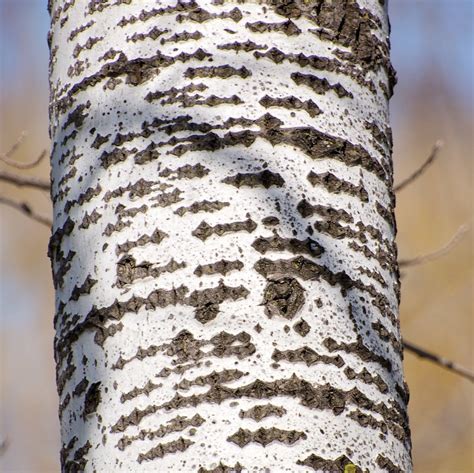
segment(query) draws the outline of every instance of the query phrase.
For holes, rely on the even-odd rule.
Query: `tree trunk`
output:
[[[398,315],[399,294],[388,102],[395,78],[389,61],[388,20],[384,0],[313,0],[207,1],[51,0],[50,7],[52,175],[54,229],[49,248],[56,290],[55,345],[62,439],[62,471],[250,472],[363,471],[411,472],[410,439],[406,409],[408,394],[403,378]]]

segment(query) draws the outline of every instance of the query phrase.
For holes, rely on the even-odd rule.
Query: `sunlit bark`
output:
[[[61,458],[63,471],[202,471],[345,471],[391,471],[411,471],[410,444],[398,319],[399,288],[393,209],[391,147],[388,108],[394,78],[389,59],[387,7],[379,0],[223,1],[164,2],[124,0],[58,1],[51,1],[51,80],[52,194],[54,205],[54,227],[50,247],[56,293],[55,348],[63,448]]]

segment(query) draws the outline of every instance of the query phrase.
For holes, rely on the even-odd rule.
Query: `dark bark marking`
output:
[[[294,430],[289,431],[280,429],[274,427],[270,428],[265,428],[261,427],[257,431],[253,432],[247,429],[243,429],[241,428],[227,439],[227,441],[234,443],[242,448],[252,442],[257,443],[265,447],[273,441],[277,441],[288,445],[292,445],[300,439],[306,439],[307,437],[305,433]]]
[[[159,90],[155,92],[150,92],[145,96],[145,100],[150,103],[154,101],[162,98],[167,96],[175,99],[179,95],[184,95],[188,93],[197,91],[201,92],[209,88],[206,85],[201,83],[196,84],[192,83],[178,89],[174,87],[165,91]],[[183,122],[187,122],[192,118],[189,116],[182,117],[176,117],[176,123]],[[144,124],[149,125],[146,121]],[[209,129],[202,131],[210,131]]]
[[[275,173],[266,169],[262,171],[254,173],[238,173],[235,175],[224,178],[221,182],[240,188],[242,186],[255,187],[259,187],[261,186],[267,189],[273,186],[282,188],[285,182],[279,173]]]
[[[246,219],[248,220],[229,223],[222,224],[218,224],[214,226],[211,226],[204,221],[202,221],[196,229],[192,231],[192,235],[201,240],[204,241],[212,235],[214,234],[220,236],[224,235],[226,233],[244,231],[251,233],[257,228],[257,225],[251,218]]]
[[[233,381],[239,379],[243,376],[249,375],[248,374],[238,370],[233,370],[225,369],[219,372],[214,371],[207,375],[199,376],[192,380],[184,379],[174,386],[174,390],[189,390],[193,386],[198,386],[213,385],[225,383]]]
[[[295,146],[312,159],[336,159],[351,167],[360,166],[368,172],[372,173],[385,182],[390,181],[383,166],[362,147],[351,143],[343,139],[325,134],[312,127],[302,127],[282,128],[283,121],[267,113],[258,119],[254,120],[243,118],[230,118],[224,123],[224,127],[230,127],[236,125],[247,126],[256,125],[260,127],[261,131],[246,130],[226,133],[222,137],[213,132],[196,135],[190,135],[184,138],[174,138],[161,144],[174,144],[185,142],[187,144],[179,144],[167,153],[180,156],[190,151],[214,151],[228,147],[240,145],[247,147],[251,146],[258,137],[265,139],[273,145],[284,144]]]
[[[220,210],[225,207],[231,205],[227,202],[213,201],[203,200],[205,201],[195,202],[191,205],[187,207],[181,207],[174,211],[174,213],[180,215],[178,216],[183,216],[186,212],[197,213],[202,211],[207,212],[213,213],[212,212]]]
[[[268,23],[260,21],[255,22],[251,23],[246,23],[245,27],[251,31],[255,33],[261,33],[280,32],[288,36],[296,36],[302,33],[300,29],[299,29],[297,25],[290,20],[279,23]]]
[[[349,391],[340,390],[328,384],[313,387],[309,382],[294,375],[292,377],[268,382],[257,380],[247,385],[234,388],[226,387],[218,384],[210,387],[208,391],[199,395],[183,396],[177,393],[172,400],[160,405],[150,405],[143,409],[135,409],[127,416],[123,415],[111,429],[112,432],[121,432],[131,425],[138,425],[143,418],[153,414],[162,409],[168,410],[184,408],[190,406],[196,406],[202,403],[221,403],[227,399],[235,399],[246,397],[253,399],[269,399],[276,396],[288,396],[299,398],[302,405],[311,409],[331,409],[335,415],[340,415],[345,409],[347,404],[353,404],[358,407],[379,413],[385,419],[389,419],[401,425],[406,432],[408,428],[406,414],[382,403],[376,404],[356,388]]]
[[[311,100],[303,101],[293,96],[279,97],[271,97],[266,95],[260,99],[259,104],[266,108],[274,107],[278,107],[285,108],[291,110],[305,110],[312,118],[324,112]]]
[[[297,333],[302,337],[305,337],[310,331],[311,327],[304,319],[300,319],[298,322],[293,325],[293,330]]]
[[[86,212],[79,227],[79,229],[86,229],[90,227],[88,226],[95,224],[102,216],[102,214],[101,214],[94,209],[95,210],[91,213]]]
[[[128,284],[131,284],[138,279],[143,279],[148,277],[157,278],[164,273],[171,273],[183,268],[187,265],[184,262],[178,263],[173,258],[166,264],[162,266],[155,266],[151,263],[147,261],[144,261],[138,264],[133,256],[127,254],[118,261],[116,269],[117,277],[116,281],[118,287],[122,287]]]
[[[137,440],[153,440],[156,438],[161,438],[175,432],[180,432],[191,426],[194,427],[199,427],[206,421],[199,414],[195,414],[192,418],[188,418],[185,416],[178,416],[168,421],[166,425],[162,424],[157,430],[140,430],[139,434],[134,436],[125,436],[121,437],[116,446],[122,451]]]
[[[354,411],[349,413],[348,417],[354,420],[358,423],[363,427],[370,427],[381,431],[383,435],[387,434],[389,429],[391,431],[395,438],[401,442],[406,442],[406,435],[403,429],[398,425],[392,422],[387,422],[379,421],[374,417],[370,415],[364,413],[358,409]]]
[[[189,165],[189,164],[179,167],[175,169],[166,168],[159,172],[159,176],[167,178],[170,180],[179,179],[184,179],[201,178],[209,174],[210,170],[201,164],[199,163],[195,165]]]
[[[351,470],[346,469],[346,467],[354,466],[355,468],[354,473],[364,473],[362,469],[358,466],[353,463],[349,458],[343,455],[334,460],[326,459],[318,456],[314,454],[312,454],[305,459],[296,461],[296,464],[310,467],[316,471],[322,471],[334,473],[344,473]]]
[[[401,468],[396,465],[388,458],[380,454],[379,453],[376,460],[379,467],[389,472],[390,473],[404,473],[404,472]]]
[[[267,49],[267,45],[261,45],[257,44],[250,40],[246,40],[248,41],[242,42],[236,41],[232,43],[227,43],[222,45],[218,45],[217,48],[223,50],[233,50],[237,53],[240,51],[250,52],[251,51],[258,50]]]
[[[129,42],[134,42],[142,41],[148,38],[155,40],[165,33],[169,32],[169,30],[167,29],[161,29],[156,26],[155,26],[146,33],[136,33],[131,36],[127,37],[126,41]]]
[[[143,246],[149,243],[152,243],[158,245],[165,238],[169,235],[156,228],[151,235],[142,235],[138,240],[132,241],[127,241],[121,244],[118,244],[115,251],[117,256],[122,253],[126,253],[133,248],[140,246]]]
[[[280,221],[277,217],[273,216],[267,216],[269,217],[264,217],[262,220],[262,224],[264,224],[266,226],[275,226],[279,224],[280,222]]]
[[[331,59],[323,56],[311,55],[307,56],[302,53],[297,54],[291,53],[285,53],[274,47],[263,53],[258,51],[253,54],[257,60],[261,58],[266,58],[277,64],[279,64],[286,60],[291,63],[298,64],[301,68],[309,67],[315,70],[322,71],[337,72],[335,73],[346,75],[363,87],[368,89],[374,94],[377,92],[374,84],[371,80],[367,80],[365,75],[360,69],[358,65],[340,61],[339,59]]]
[[[228,466],[224,464],[220,461],[218,466],[212,469],[206,469],[203,467],[201,465],[197,473],[241,473],[246,469],[238,462],[233,466]]]
[[[166,455],[171,453],[182,452],[186,450],[194,443],[191,440],[181,437],[179,439],[166,443],[161,443],[144,453],[138,454],[137,460],[140,464],[144,461],[148,461],[153,460],[158,458],[162,458]]]
[[[92,446],[88,440],[83,446],[77,449],[75,453],[72,460],[66,460],[62,463],[64,471],[68,473],[77,473],[85,471],[86,466],[88,461],[85,457]]]
[[[75,224],[69,216],[65,222],[64,222],[63,226],[56,229],[50,238],[48,246],[48,256],[51,260],[52,263],[59,262],[64,257],[64,253],[61,249],[62,245],[62,241],[65,236],[69,236],[72,232],[74,228]]]
[[[290,77],[298,85],[302,84],[307,86],[312,89],[315,93],[320,94],[324,94],[329,91],[333,90],[339,98],[347,97],[349,98],[353,98],[353,94],[345,89],[340,83],[330,84],[328,80],[324,78],[322,79],[314,75],[310,74],[305,74],[298,72],[293,72]]]
[[[272,355],[272,359],[277,362],[284,360],[293,363],[304,362],[308,367],[317,363],[332,364],[340,368],[344,365],[344,360],[339,356],[334,357],[325,355],[320,355],[311,348],[307,346],[302,347],[294,350],[287,350],[283,351],[275,349]]]
[[[297,210],[302,217],[305,218],[312,216],[316,213],[324,218],[329,220],[335,222],[342,220],[348,223],[352,223],[353,219],[352,215],[343,209],[336,209],[332,207],[325,206],[317,204],[315,205],[310,204],[305,198],[299,202],[297,206]]]
[[[318,257],[326,251],[321,245],[311,238],[307,238],[304,240],[300,240],[296,238],[284,238],[275,233],[273,236],[265,238],[261,237],[257,238],[252,244],[252,247],[261,254],[265,254],[268,252],[276,252],[287,251],[296,254],[307,254],[314,257]]]
[[[88,275],[84,282],[81,286],[77,286],[77,284],[73,289],[69,300],[78,301],[80,296],[84,294],[90,294],[90,292],[92,288],[98,281],[94,279],[89,275]]]
[[[74,397],[78,397],[82,395],[85,391],[89,384],[89,382],[87,378],[85,376],[75,387],[72,393],[72,394]]]
[[[269,280],[264,290],[264,298],[263,303],[265,307],[265,313],[270,319],[275,315],[291,320],[303,306],[305,301],[304,292],[303,288],[296,279],[289,277],[283,277]]]
[[[382,341],[390,343],[394,351],[402,358],[403,356],[403,347],[401,343],[394,334],[387,329],[380,321],[371,323],[371,325]]]
[[[234,270],[240,271],[244,266],[242,262],[238,260],[231,261],[223,259],[216,262],[203,265],[198,265],[194,271],[194,274],[200,277],[203,275],[210,275],[218,273],[224,275]]]
[[[116,189],[112,191],[107,191],[103,199],[105,202],[109,202],[113,198],[121,197],[125,192],[129,192],[129,197],[132,201],[136,197],[142,197],[152,192],[157,183],[153,181],[148,181],[142,178],[137,181],[138,182],[128,184],[127,186],[121,186]],[[165,188],[170,187],[167,185],[165,186],[159,186]]]
[[[327,189],[327,191],[335,194],[344,193],[354,196],[364,202],[368,202],[369,200],[368,194],[361,181],[358,186],[357,186],[348,181],[341,179],[329,172],[317,174],[312,171],[307,176],[308,181],[314,186],[321,185]]]
[[[392,367],[391,362],[387,359],[371,350],[364,344],[360,335],[357,335],[357,342],[347,343],[341,342],[340,344],[330,337],[326,338],[323,342],[323,344],[330,352],[339,351],[343,351],[347,353],[355,355],[365,362],[372,362],[377,363],[391,373]]]
[[[100,389],[101,383],[100,381],[91,384],[87,391],[85,395],[84,402],[83,411],[82,415],[84,419],[88,415],[94,413],[97,409],[98,406],[101,401],[101,393]]]
[[[228,65],[224,65],[220,66],[211,66],[191,67],[186,70],[184,74],[185,78],[193,79],[197,77],[204,78],[219,78],[226,79],[232,76],[238,76],[244,79],[252,75],[251,71],[244,66],[239,69],[233,67]]]
[[[93,48],[93,46],[104,39],[104,37],[89,37],[86,42],[82,45],[78,44],[77,43],[73,51],[72,55],[75,59],[76,58],[82,53],[82,51],[86,49],[89,50]]]
[[[246,298],[250,292],[243,286],[233,287],[224,285],[222,279],[217,287],[193,291],[185,301],[189,305],[195,307],[195,319],[204,324],[214,319],[217,315],[219,311],[219,304],[229,299],[234,301],[241,298]]]
[[[95,21],[94,20],[90,20],[90,21],[76,28],[71,31],[68,37],[68,41],[72,41],[77,35],[89,28],[95,24]]]
[[[88,116],[90,114],[84,112],[91,107],[91,102],[88,100],[86,103],[78,105],[75,109],[68,114],[66,120],[62,126],[62,130],[65,130],[69,125],[74,124],[75,128],[79,128],[83,125],[84,121]]]
[[[100,194],[102,190],[102,188],[99,183],[96,187],[90,187],[84,192],[80,194],[77,199],[71,201],[67,201],[64,206],[64,210],[65,214],[68,214],[71,208],[76,204],[80,206],[89,201]]]
[[[246,418],[250,418],[258,422],[267,417],[272,416],[283,417],[288,411],[283,407],[274,405],[270,403],[264,405],[257,405],[250,408],[246,410],[240,410],[239,417],[243,419]]]
[[[190,40],[198,40],[202,38],[203,36],[201,32],[197,31],[192,32],[184,31],[183,32],[174,34],[168,38],[163,38],[160,40],[160,44],[170,43],[185,42],[189,41]]]
[[[131,226],[132,222],[133,221],[123,221],[123,220],[119,218],[115,224],[110,223],[106,226],[104,232],[103,230],[102,235],[106,236],[110,236],[113,233],[122,231],[123,229]]]
[[[360,372],[358,373],[348,366],[344,369],[344,373],[348,379],[352,380],[354,379],[358,379],[362,381],[366,384],[373,384],[377,387],[380,392],[384,394],[388,392],[388,386],[383,380],[379,374],[373,375],[365,368]]]
[[[137,397],[142,394],[149,396],[150,393],[156,389],[162,386],[162,384],[156,385],[150,380],[141,388],[137,387],[133,388],[130,392],[124,393],[120,396],[120,403],[124,403],[129,400],[131,400]]]
[[[180,14],[176,16],[176,20],[179,24],[185,21],[191,21],[199,23],[203,23],[210,20],[217,19],[222,19],[229,18],[237,23],[243,18],[241,11],[236,7],[230,11],[223,12],[219,13],[211,13],[201,8],[197,8],[185,15],[184,14]]]
[[[166,14],[170,14],[189,11],[198,8],[198,5],[195,0],[191,0],[187,2],[180,0],[178,0],[175,5],[168,6],[163,8],[154,8],[150,10],[142,10],[138,16],[133,15],[127,18],[123,17],[117,25],[121,27],[125,26],[128,24],[133,24],[138,21],[145,22],[155,16],[161,16]]]
[[[184,200],[180,195],[184,192],[177,188],[175,188],[170,192],[163,192],[151,198],[152,201],[158,201],[150,207],[166,207],[181,201]]]

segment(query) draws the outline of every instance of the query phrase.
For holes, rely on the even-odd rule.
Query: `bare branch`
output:
[[[27,131],[22,131],[22,132],[15,143],[14,143],[6,153],[2,154],[0,154],[0,160],[7,159],[13,155],[14,153],[19,147],[24,140],[24,139],[27,135]]]
[[[0,181],[4,181],[19,186],[25,186],[34,187],[41,190],[50,191],[50,184],[45,180],[33,177],[24,176],[20,176],[4,171],[0,172]]]
[[[399,260],[399,266],[404,267],[416,265],[430,261],[435,259],[447,253],[460,241],[462,237],[470,228],[470,224],[465,224],[460,226],[456,232],[450,240],[442,247],[434,252],[423,255],[418,256],[410,259]]]
[[[10,166],[14,167],[18,169],[28,169],[32,168],[36,166],[45,158],[47,154],[46,150],[43,150],[35,160],[28,163],[22,163],[18,161],[12,160],[8,158],[7,154],[3,155],[0,155],[0,161],[1,161]]]
[[[52,225],[52,221],[46,217],[40,215],[35,213],[27,203],[14,201],[4,196],[0,196],[0,203],[2,203],[18,210],[22,212],[31,218],[49,227],[53,226]]]
[[[399,185],[394,186],[394,192],[398,192],[407,186],[425,172],[428,167],[432,164],[438,155],[438,150],[442,147],[444,143],[439,139],[435,144],[430,154],[425,162],[414,172],[408,177],[398,184]]]
[[[406,350],[411,352],[419,356],[419,357],[427,359],[442,367],[454,372],[458,374],[472,382],[474,382],[474,373],[467,369],[455,363],[440,356],[427,351],[407,341],[403,341],[403,345]]]

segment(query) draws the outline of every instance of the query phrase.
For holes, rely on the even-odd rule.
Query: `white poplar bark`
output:
[[[52,184],[54,227],[50,248],[56,292],[55,349],[63,448],[61,454],[62,471],[202,472],[411,471],[410,444],[398,319],[399,287],[393,208],[391,149],[388,106],[394,79],[389,60],[388,19],[383,0],[270,0],[250,1],[54,0],[50,1]]]

